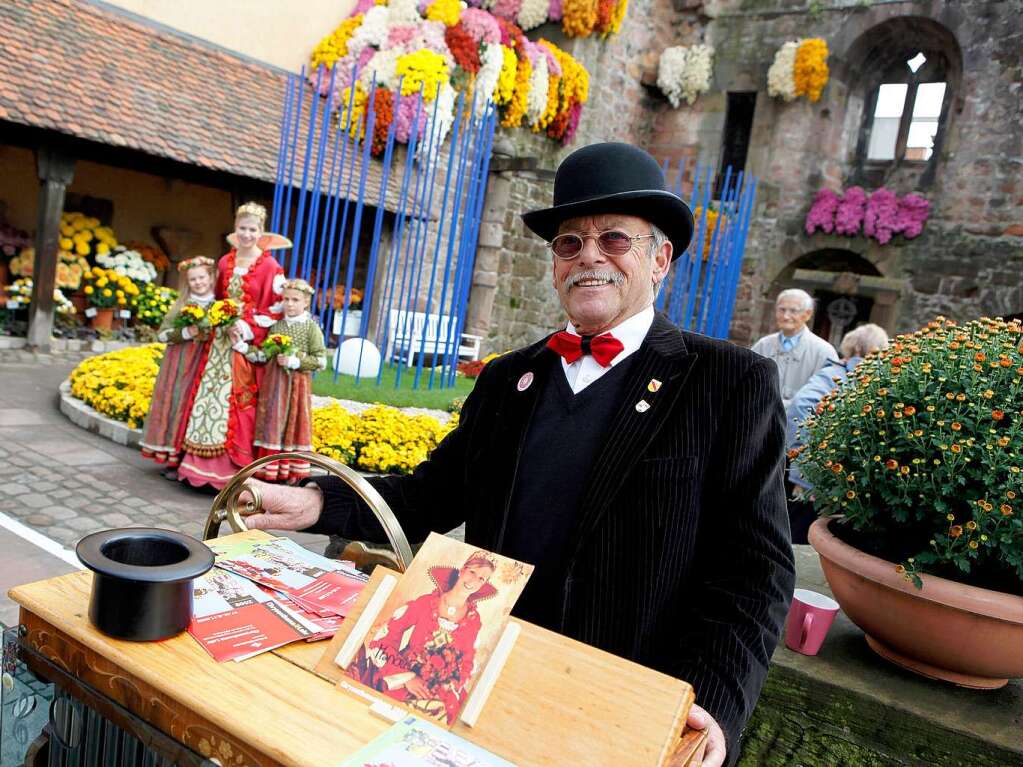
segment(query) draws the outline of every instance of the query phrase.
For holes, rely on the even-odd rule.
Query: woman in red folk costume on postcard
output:
[[[436,589],[401,606],[365,645],[350,670],[351,675],[359,681],[432,717],[450,723],[454,722],[466,697],[470,680],[474,672],[477,640],[482,625],[477,606],[478,602],[493,597],[498,591],[489,581],[497,565],[485,552],[479,551],[469,557],[460,569],[438,566],[428,570]]]
[[[237,471],[253,460],[254,427],[259,388],[264,370],[245,358],[250,346],[258,346],[264,339],[270,326],[281,317],[281,295],[285,278],[282,267],[270,254],[270,249],[289,246],[290,242],[278,235],[263,233],[267,209],[255,203],[246,203],[237,209],[234,233],[227,238],[234,248],[219,260],[216,293],[217,301],[210,313],[214,335],[202,375],[197,387],[183,445],[185,455],[178,470],[179,478],[195,486],[209,485],[218,489],[223,487]],[[233,321],[230,316],[236,308],[238,315]],[[217,325],[217,317],[224,323]]]

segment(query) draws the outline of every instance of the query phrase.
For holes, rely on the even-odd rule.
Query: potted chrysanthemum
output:
[[[827,396],[804,426],[804,446],[795,457],[803,475],[812,485],[816,508],[827,517],[814,523],[809,536],[836,597],[851,620],[864,629],[870,646],[884,657],[926,675],[976,687],[999,687],[1012,677],[1023,677],[1023,329],[1019,323],[982,319],[959,326],[940,317],[915,334],[897,337],[888,349],[865,359],[849,382]]]

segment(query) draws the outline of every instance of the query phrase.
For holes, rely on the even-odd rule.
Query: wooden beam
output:
[[[27,339],[28,347],[47,353],[50,348],[53,325],[55,280],[57,266],[60,217],[63,211],[66,188],[73,178],[74,159],[48,147],[40,147],[36,152],[38,174],[40,181],[40,189],[38,201],[33,284]]]

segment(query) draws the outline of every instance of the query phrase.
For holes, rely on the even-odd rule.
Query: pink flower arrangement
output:
[[[386,45],[387,49],[407,46],[409,42],[415,38],[418,32],[418,27],[415,25],[408,25],[403,24],[390,27]]]
[[[838,195],[829,189],[824,188],[818,191],[805,220],[805,230],[807,235],[811,235],[819,229],[824,232],[829,234],[834,231],[835,223],[835,215],[839,205],[840,199]]]
[[[863,229],[866,236],[874,238],[882,245],[887,244],[898,230],[898,199],[896,195],[886,188],[879,188],[872,193],[868,199],[864,219]]]
[[[581,115],[582,106],[577,100],[572,106],[568,118],[568,123],[562,141],[562,145],[570,144],[577,130]]]
[[[418,133],[421,138],[423,134],[429,113],[429,105],[425,104],[419,107],[420,95],[403,96],[394,117],[396,125],[396,140],[407,144],[412,133],[412,125],[416,119],[417,109],[419,114],[418,125]]]
[[[853,186],[846,190],[840,201],[835,213],[835,232],[847,236],[854,236],[859,233],[862,226],[866,203],[866,194],[860,186]]]
[[[563,17],[563,0],[550,0],[548,15],[548,18],[552,21],[560,21]]]
[[[500,27],[495,18],[490,13],[474,8],[468,8],[461,14],[461,22],[465,30],[478,44],[485,43],[500,43],[501,33]]]
[[[898,212],[900,231],[906,239],[913,239],[921,234],[924,224],[929,216],[930,202],[917,194],[909,194],[900,199]]]
[[[494,0],[490,10],[493,15],[512,21],[515,21],[520,8],[522,4],[522,0]]]
[[[919,236],[929,215],[930,203],[920,195],[910,194],[900,199],[888,188],[879,188],[868,196],[861,187],[853,186],[840,195],[828,189],[818,190],[803,226],[808,236],[818,231],[854,236],[862,233],[883,245],[889,243],[895,234],[901,234],[909,240]]]
[[[358,14],[363,14],[375,6],[376,4],[375,0],[358,0],[355,8],[350,15],[351,16]]]

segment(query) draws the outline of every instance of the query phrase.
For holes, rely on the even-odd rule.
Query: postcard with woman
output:
[[[425,717],[448,726],[454,724],[464,703],[499,641],[509,615],[534,567],[485,551],[444,536],[431,534],[380,610],[352,660],[343,667],[348,677]]]

